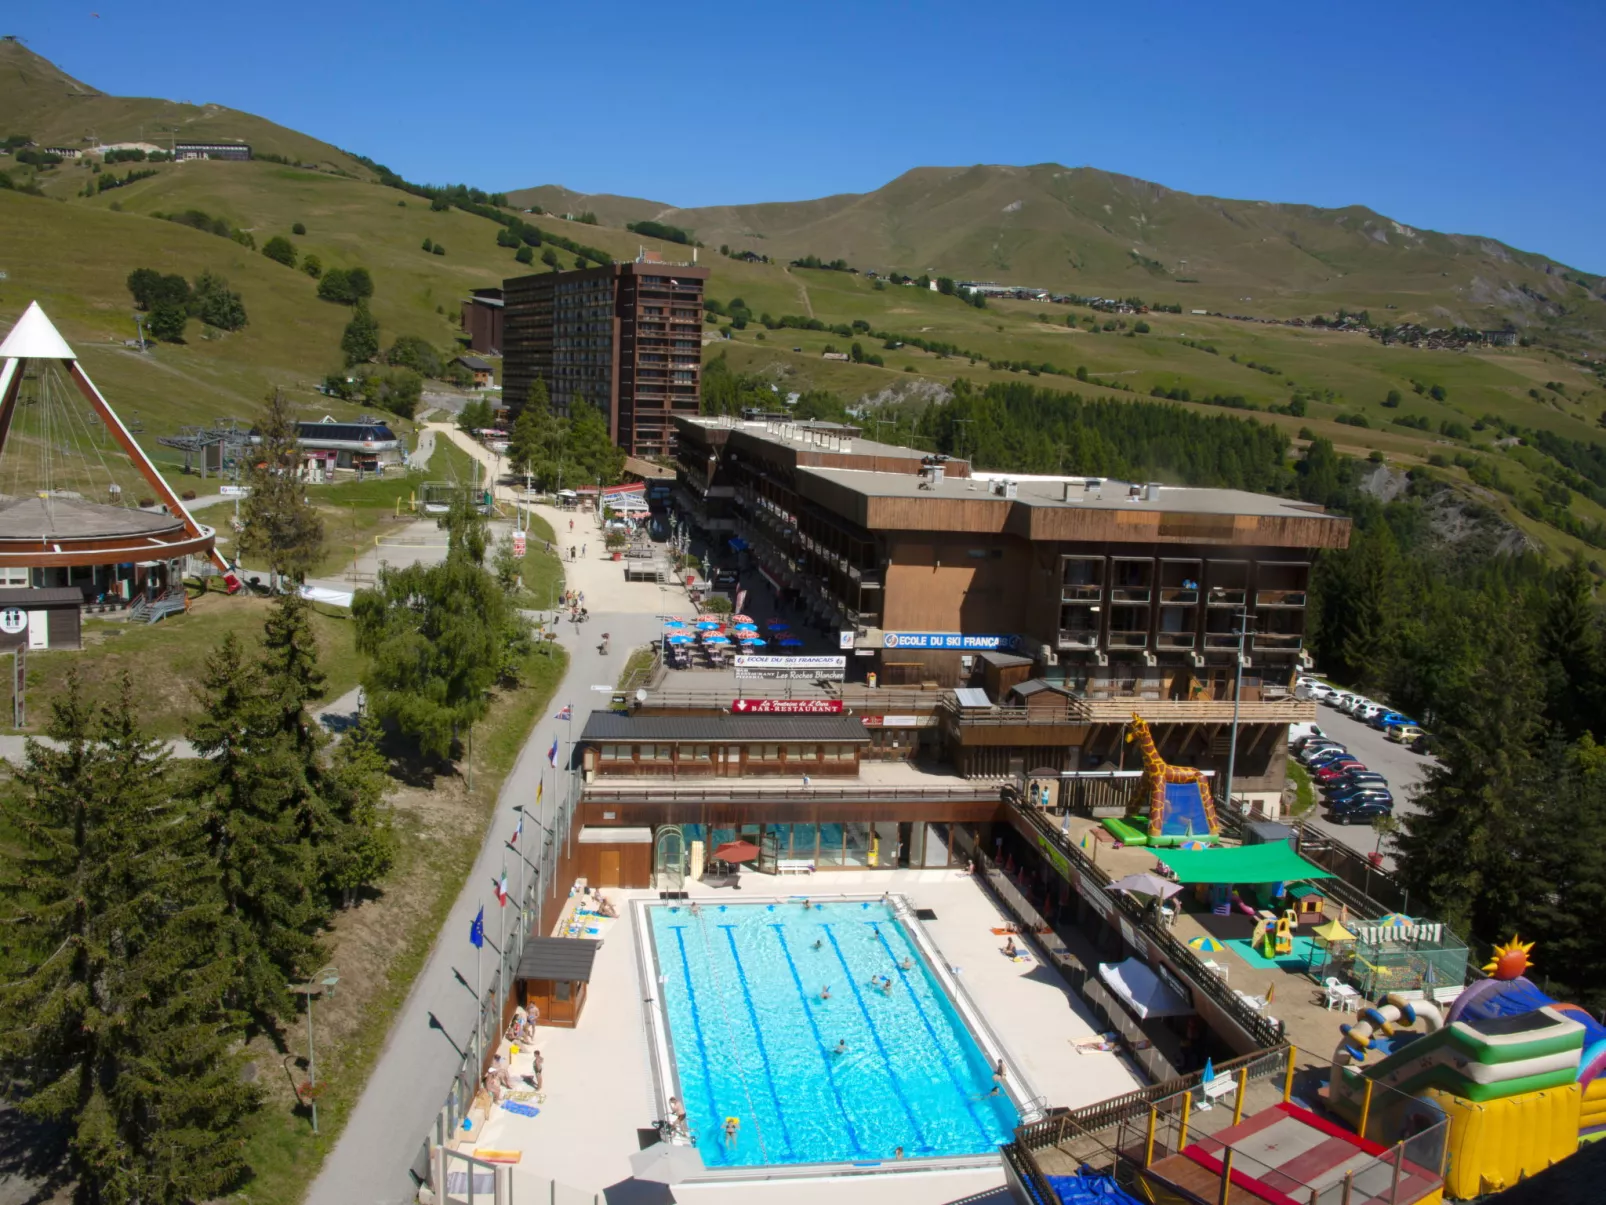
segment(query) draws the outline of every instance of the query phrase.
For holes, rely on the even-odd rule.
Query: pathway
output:
[[[608,696],[591,686],[613,687],[632,649],[658,636],[657,612],[664,604],[664,590],[653,584],[623,582],[622,566],[596,555],[566,566],[571,587],[585,592],[593,618],[583,629],[564,624],[559,638],[571,656],[569,669],[551,704],[537,722],[504,784],[478,857],[385,1041],[381,1055],[340,1137],[308,1193],[307,1205],[395,1205],[414,1200],[415,1186],[409,1172],[432,1125],[474,1021],[474,997],[458,978],[473,979],[473,952],[467,937],[477,907],[492,897],[491,884],[504,865],[503,843],[515,823],[514,804],[532,805],[552,741],[572,742],[595,706],[607,704]],[[587,544],[602,543],[593,517],[539,507],[537,511],[566,533],[569,518],[589,529]],[[434,425],[489,465],[492,455],[444,424]],[[547,790],[542,805],[541,823],[551,824],[559,792]],[[612,633],[611,654],[601,656],[598,643],[602,632]],[[552,718],[567,703],[575,707],[572,723]],[[499,486],[497,495],[511,497],[512,490]]]

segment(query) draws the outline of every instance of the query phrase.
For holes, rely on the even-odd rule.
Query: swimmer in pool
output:
[[[894,1158],[896,1160],[900,1160],[904,1159],[904,1148],[900,1145],[895,1147]]]
[[[886,996],[890,996],[893,985],[892,979],[888,976],[883,976],[879,985],[879,990]]]
[[[727,1117],[724,1128],[724,1138],[727,1145],[734,1145],[737,1137],[739,1125],[739,1119],[735,1117]]]
[[[836,1047],[832,1053],[836,1055],[842,1055],[846,1053],[847,1046],[844,1038],[838,1042]]]
[[[820,995],[820,1000],[823,1002],[830,1000],[830,985],[828,984],[822,988]]]
[[[900,961],[899,966],[902,970],[908,971],[913,969],[914,965],[913,960],[907,956]]]
[[[815,950],[821,950],[823,947],[823,939],[816,939],[812,948]]]

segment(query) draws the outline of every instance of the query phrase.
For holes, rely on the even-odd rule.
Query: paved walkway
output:
[[[415,1187],[409,1173],[444,1098],[462,1046],[474,1025],[474,999],[457,976],[473,979],[473,950],[466,938],[476,910],[491,894],[491,883],[503,864],[503,842],[515,823],[514,804],[532,805],[552,740],[572,741],[595,706],[607,704],[608,696],[590,686],[613,687],[632,649],[659,635],[660,586],[625,582],[620,565],[599,558],[565,565],[572,587],[585,591],[592,618],[583,628],[564,624],[559,638],[571,655],[569,671],[550,706],[539,719],[504,784],[489,830],[480,836],[481,850],[420,974],[395,1019],[380,1058],[341,1135],[308,1194],[308,1205],[394,1205],[414,1199]],[[550,825],[559,794],[547,784],[540,821]],[[593,519],[539,508],[548,521],[575,519],[577,528]],[[611,654],[602,657],[598,643],[602,632],[612,633]],[[573,723],[552,718],[565,703],[574,706]],[[479,448],[442,423],[434,427],[474,449]]]

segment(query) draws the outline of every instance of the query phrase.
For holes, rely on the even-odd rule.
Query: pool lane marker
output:
[[[679,950],[684,981],[691,1010],[697,1045],[704,1072],[704,1083],[708,1115],[712,1123],[718,1127],[720,1114],[713,1090],[713,1073],[704,1037],[696,995],[691,980],[684,936],[684,925],[668,926],[675,934]],[[704,1152],[705,1161],[708,1155]]]
[[[871,928],[897,970],[906,992],[930,1038],[934,1048],[940,1050],[943,1045],[915,990],[915,986],[909,982],[909,974],[900,963],[878,921],[863,922]],[[947,1059],[939,1059],[954,1089],[967,1103],[967,1111],[980,1136],[985,1143],[992,1144],[995,1140],[977,1114],[976,1110],[979,1103],[972,1092],[961,1083],[955,1075],[952,1065]]]
[[[827,1049],[811,1007],[809,995],[803,985],[796,965],[786,940],[785,927],[783,923],[771,923],[770,927],[775,930],[802,1005],[803,1011],[811,1029],[824,1065],[828,1085],[836,1102],[845,1128],[857,1154],[870,1155],[859,1138],[836,1082],[833,1058]]]
[[[780,1100],[762,1029],[753,1004],[751,992],[734,938],[735,924],[721,924],[717,927],[724,930],[742,990],[743,998],[752,1026],[770,1094],[782,1132],[787,1158],[795,1158],[795,1153],[789,1129]]]
[[[921,1151],[935,1151],[935,1146],[930,1142],[905,1095],[901,1084],[894,1072],[891,1057],[885,1046],[863,998],[854,974],[850,968],[830,923],[821,924],[840,963],[847,981],[885,1066],[888,1079],[907,1117],[911,1127],[918,1137]]]

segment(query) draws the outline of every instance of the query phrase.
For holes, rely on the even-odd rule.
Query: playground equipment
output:
[[[1146,722],[1135,712],[1127,727],[1126,741],[1137,743],[1143,759],[1143,778],[1133,801],[1134,810],[1125,817],[1104,819],[1103,826],[1119,840],[1128,845],[1177,846],[1185,842],[1210,843],[1219,835],[1219,825],[1207,778],[1196,768],[1171,766],[1160,756]],[[1135,809],[1146,804],[1147,813]]]
[[[1606,1031],[1572,1006],[1555,1004],[1522,976],[1530,947],[1515,941],[1499,948],[1488,969],[1496,977],[1468,987],[1445,1015],[1432,1002],[1412,1000],[1397,992],[1359,1010],[1357,1022],[1341,1026],[1342,1038],[1334,1054],[1328,1090],[1328,1106],[1351,1122],[1362,1136],[1386,1141],[1439,1118],[1449,1121],[1447,1194],[1461,1200],[1499,1191],[1573,1153],[1579,1145],[1581,1124],[1589,1130],[1606,1122],[1606,1100],[1593,1094],[1594,1080],[1606,1058]],[[1378,1084],[1395,1091],[1375,1095]],[[1366,1066],[1373,1052],[1383,1057]],[[1421,1019],[1423,1031],[1409,1030]]]
[[[1251,945],[1260,949],[1268,960],[1277,957],[1291,955],[1293,951],[1293,930],[1297,920],[1296,914],[1291,908],[1280,915],[1270,911],[1262,911],[1257,914],[1256,924],[1251,937]]]

